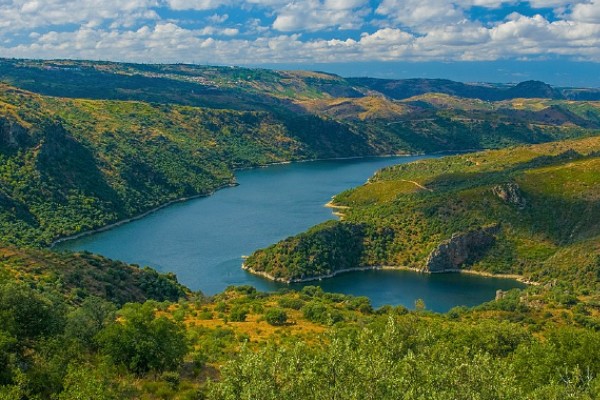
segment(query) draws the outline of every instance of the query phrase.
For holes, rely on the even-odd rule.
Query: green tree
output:
[[[66,336],[77,341],[87,348],[91,348],[95,347],[95,343],[94,339],[97,334],[114,319],[116,309],[115,305],[98,297],[90,296],[84,300],[80,307],[69,314],[65,331]]]
[[[153,302],[147,302],[143,304],[127,304],[119,313],[119,318],[117,322],[108,326],[101,331],[98,336],[101,351],[108,355],[117,364],[122,364],[134,373],[139,374],[151,371],[159,372],[176,369],[181,362],[188,349],[183,327],[163,316],[156,316]]]
[[[279,326],[284,325],[287,321],[288,317],[286,312],[282,309],[272,308],[267,311],[265,315],[265,320],[270,324],[274,326]]]
[[[48,336],[60,332],[64,326],[64,308],[45,297],[27,286],[14,284],[0,285],[0,326],[8,333],[18,339],[21,346],[26,345],[32,340],[42,336]]]
[[[230,316],[230,320],[234,322],[244,322],[246,319],[248,312],[249,312],[247,308],[243,306],[235,306],[231,309]]]
[[[103,369],[93,365],[76,365],[70,364],[63,383],[64,389],[58,396],[58,400],[115,400],[119,399],[109,382],[109,378]]]

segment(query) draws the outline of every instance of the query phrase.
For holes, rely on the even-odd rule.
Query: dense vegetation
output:
[[[408,399],[432,398],[449,399],[595,399],[600,393],[600,319],[597,305],[573,302],[558,290],[536,287],[508,292],[504,298],[469,310],[461,306],[444,315],[428,313],[420,301],[415,311],[387,306],[374,311],[366,298],[325,293],[317,287],[306,287],[300,292],[260,293],[249,287],[232,288],[212,298],[190,293],[176,302],[152,300],[118,306],[102,297],[89,296],[77,305],[53,290],[6,281],[0,285],[0,398],[5,399],[257,399],[337,398]]]
[[[376,146],[370,144],[371,138],[347,130],[340,130],[325,121],[312,117],[303,117],[282,122],[263,112],[240,112],[132,102],[69,100],[39,96],[7,86],[0,86],[0,222],[2,242],[19,245],[48,244],[58,237],[78,233],[138,214],[177,199],[210,193],[221,186],[234,184],[233,169],[296,159],[323,158],[376,153],[381,146],[388,153],[394,148],[390,143],[375,140]]]
[[[6,84],[0,84],[0,240],[18,246],[47,245],[58,238],[83,232],[134,216],[178,199],[207,194],[222,186],[234,184],[233,169],[281,161],[412,152],[416,153],[502,147],[520,143],[536,143],[595,134],[600,126],[600,108],[596,102],[576,102],[548,99],[525,99],[491,102],[431,93],[398,101],[374,93],[371,88],[329,74],[178,65],[154,66],[92,62],[0,60],[0,79],[29,90],[54,97],[35,94]]]
[[[579,95],[593,97],[593,91],[558,90],[535,82],[513,87],[489,87],[430,81],[402,82],[351,80],[320,73],[172,65],[160,66],[89,62],[0,60],[0,119],[0,400],[232,399],[507,399],[594,399],[600,396],[600,285],[599,195],[600,139],[592,137],[600,126],[599,103],[561,100]],[[522,143],[538,143],[569,138],[577,140],[455,156],[384,169],[363,186],[336,196],[335,205],[344,216],[253,255],[247,266],[283,279],[325,275],[347,267],[383,264],[421,268],[434,247],[455,233],[481,231],[493,226],[494,244],[468,257],[461,268],[498,273],[518,273],[545,284],[501,294],[497,300],[469,309],[460,306],[443,315],[430,313],[420,300],[412,310],[387,306],[374,310],[367,298],[325,293],[318,287],[267,294],[248,287],[231,288],[210,298],[179,285],[175,276],[85,253],[71,255],[31,247],[47,245],[55,239],[131,217],[180,198],[209,194],[220,186],[234,184],[233,169],[281,161],[345,156],[505,147]],[[542,94],[546,99],[513,99]]]
[[[547,283],[557,279],[594,292],[600,290],[600,205],[598,201],[600,194],[600,138],[594,138],[476,153],[423,161],[388,168],[380,171],[363,186],[337,195],[333,202],[343,214],[343,221],[331,221],[254,254],[244,262],[248,268],[286,280],[328,275],[338,270],[368,266],[394,266],[425,270],[428,257],[443,241],[457,235],[499,225],[492,246],[483,249],[456,267],[485,272],[523,275],[530,280]]]

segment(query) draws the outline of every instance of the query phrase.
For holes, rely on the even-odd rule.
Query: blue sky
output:
[[[600,68],[600,0],[537,0],[521,1],[497,0],[120,0],[0,0],[0,57],[94,59],[154,63],[177,62],[228,65],[245,65],[317,69],[358,76],[404,77],[411,76],[443,77],[468,81],[517,81],[521,78],[545,80],[555,84],[600,86],[596,65]]]

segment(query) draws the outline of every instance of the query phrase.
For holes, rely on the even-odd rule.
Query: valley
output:
[[[597,88],[555,88],[537,80],[513,84],[468,84],[444,80],[347,78],[321,72],[268,70],[256,68],[137,64],[89,61],[0,59],[0,399],[295,399],[300,398],[595,399],[600,392],[600,259],[599,204],[600,105]],[[248,235],[242,236],[247,205],[260,202],[267,212],[283,205],[282,199],[264,203],[269,192],[245,182],[263,175],[275,188],[272,193],[296,193],[288,210],[309,191],[321,192],[290,223],[277,214],[250,220]],[[220,248],[230,251],[211,265],[219,267],[198,273],[198,263],[176,271],[178,261],[193,258],[176,246],[185,241],[201,255]],[[169,206],[116,229],[49,248],[55,241],[137,217],[178,200],[199,197]],[[92,253],[74,245],[112,236],[106,248],[137,252],[137,257]],[[507,284],[474,275],[519,276],[536,285]],[[202,249],[199,237],[215,233],[220,224],[231,228]],[[229,202],[241,214],[194,206]],[[177,237],[167,226],[187,223],[194,228]],[[243,253],[245,267],[284,284],[251,276],[240,267]],[[331,210],[322,207],[331,198],[341,219],[331,219]],[[346,170],[368,161],[373,163],[354,176]],[[135,241],[146,235],[159,239],[144,246]],[[157,263],[148,258],[155,249],[166,257]],[[202,278],[218,283],[202,293]],[[339,169],[319,186],[319,175]],[[226,240],[245,243],[242,254]],[[424,282],[423,297],[411,292]],[[370,269],[322,279],[352,269]],[[294,180],[297,171],[304,171],[304,180]],[[486,286],[484,295],[477,295],[477,285]],[[58,250],[73,243],[75,252]],[[261,234],[260,222],[273,231]],[[456,271],[474,274],[428,274]],[[278,170],[291,173],[274,179]],[[396,293],[412,293],[400,301]],[[213,219],[195,219],[205,213]]]

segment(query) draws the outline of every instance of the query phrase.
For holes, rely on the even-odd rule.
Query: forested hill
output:
[[[493,102],[429,93],[399,101],[334,75],[312,72],[283,72],[255,69],[177,65],[142,65],[73,61],[30,61],[0,60],[0,79],[8,83],[0,84],[0,236],[2,243],[18,245],[47,245],[59,237],[75,234],[131,217],[178,199],[207,194],[222,186],[234,184],[233,169],[283,161],[406,153],[420,153],[501,147],[522,143],[535,143],[597,134],[600,127],[600,103],[545,99],[516,99]]]
[[[333,202],[343,215],[342,221],[330,221],[254,254],[245,261],[246,267],[282,280],[295,280],[329,275],[347,268],[386,266],[407,267],[428,272],[444,272],[464,269],[497,274],[520,274],[533,281],[553,284],[559,282],[598,293],[600,281],[600,137],[475,153],[422,161],[391,167],[380,171],[365,185],[337,195]]]
[[[408,97],[397,91],[403,83],[349,80],[323,73],[177,65],[140,65],[76,61],[0,60],[0,169],[0,399],[25,400],[210,399],[214,400],[379,399],[597,399],[600,395],[600,272],[599,205],[600,103],[570,100],[570,93],[584,93],[592,99],[594,91],[558,90],[539,83],[496,87],[504,95],[493,99],[463,92],[474,88],[446,82],[417,81]],[[445,315],[429,313],[421,300],[414,308],[385,306],[375,311],[367,298],[328,293],[310,285],[297,292],[260,293],[250,287],[232,287],[210,298],[179,285],[175,276],[85,253],[74,254],[30,247],[48,245],[52,240],[137,215],[180,198],[207,194],[234,181],[234,169],[290,160],[502,147],[559,140],[566,140],[426,161],[382,170],[366,185],[338,195],[334,203],[346,215],[253,255],[246,264],[281,279],[305,278],[360,265],[404,265],[436,271],[454,269],[518,273],[545,284],[499,294],[498,299],[471,309],[457,306]]]
[[[5,85],[0,85],[0,227],[3,242],[21,245],[48,244],[57,237],[76,233],[130,217],[180,198],[208,194],[221,186],[234,184],[233,169],[291,160],[341,157],[397,152],[402,148],[398,143],[354,131],[345,126],[310,116],[284,120],[262,111],[234,111],[138,102],[82,100],[47,97],[38,95]]]

